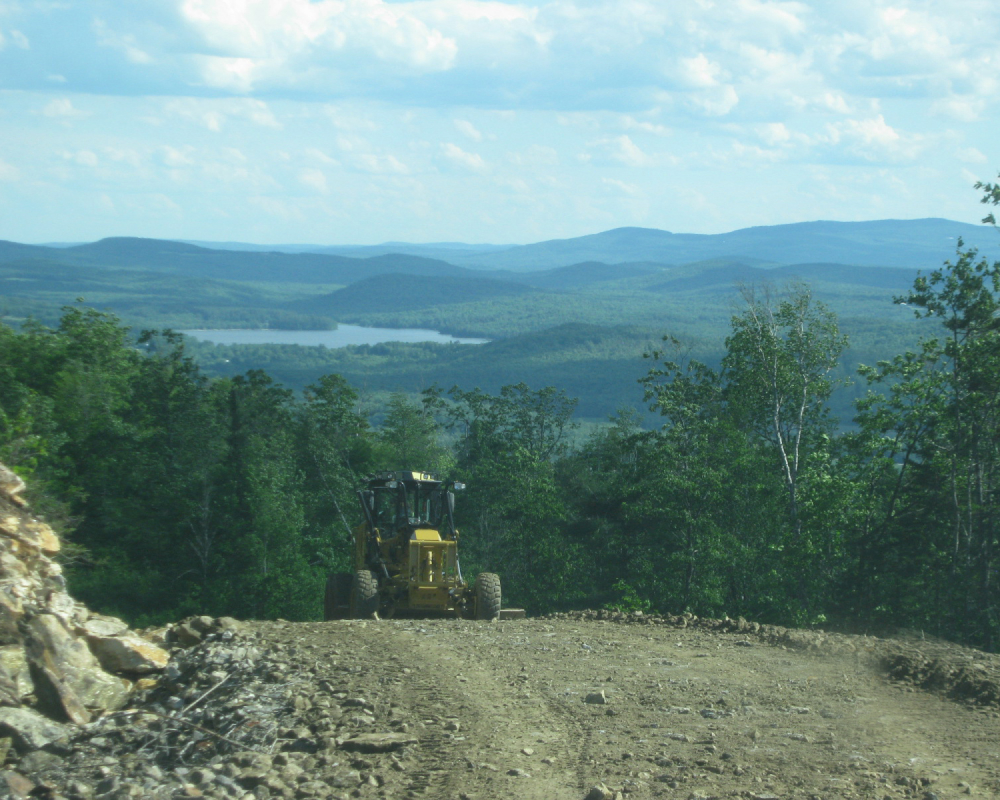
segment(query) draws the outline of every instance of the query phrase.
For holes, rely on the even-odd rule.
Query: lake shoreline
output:
[[[466,344],[475,345],[489,343],[489,339],[459,337],[433,330],[408,328],[379,328],[338,323],[336,329],[324,330],[291,330],[236,328],[218,329],[190,329],[178,331],[184,335],[203,342],[226,345],[249,344],[291,344],[305,346],[323,346],[333,349],[355,345],[375,345],[393,342],[412,343]]]

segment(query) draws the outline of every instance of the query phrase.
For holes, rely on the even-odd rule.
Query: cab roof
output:
[[[384,484],[388,482],[395,481],[410,483],[439,484],[442,482],[431,474],[427,473],[412,471],[381,471],[372,476],[369,480],[370,485]]]

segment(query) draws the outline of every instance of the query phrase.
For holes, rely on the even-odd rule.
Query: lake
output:
[[[490,340],[483,339],[455,337],[435,331],[419,329],[391,329],[339,324],[337,330],[282,330],[254,329],[186,330],[180,332],[198,340],[227,345],[240,344],[293,344],[307,346],[323,345],[330,349],[352,345],[375,344],[387,342],[401,342],[408,343],[425,342],[471,344],[483,344]]]

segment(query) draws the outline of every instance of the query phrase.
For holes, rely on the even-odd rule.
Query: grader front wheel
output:
[[[475,585],[476,607],[476,618],[480,620],[491,620],[499,618],[501,606],[501,585],[499,576],[493,573],[480,573],[477,577]]]

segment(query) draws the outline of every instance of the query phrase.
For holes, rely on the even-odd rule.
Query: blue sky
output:
[[[627,225],[706,233],[803,220],[947,217],[975,223],[984,214],[972,185],[1000,171],[1000,5],[995,0],[786,2],[751,0],[489,2],[481,0],[0,0],[0,238],[31,242],[91,240],[112,235],[283,243],[373,243],[387,240],[521,242],[580,235]]]

